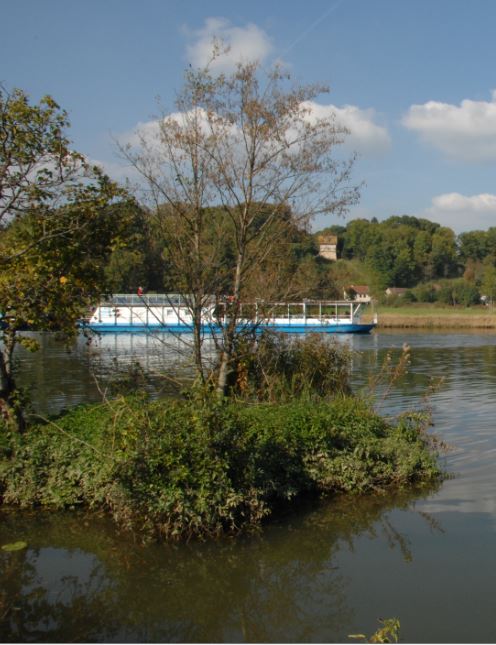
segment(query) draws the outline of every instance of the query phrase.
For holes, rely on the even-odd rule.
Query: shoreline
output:
[[[480,315],[468,313],[438,314],[429,315],[427,314],[417,314],[413,312],[410,314],[402,314],[380,313],[379,311],[377,329],[398,328],[441,329],[445,328],[458,329],[492,329],[496,330],[496,315],[492,314],[488,315]]]

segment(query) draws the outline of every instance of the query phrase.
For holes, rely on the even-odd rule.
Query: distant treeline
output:
[[[376,273],[379,278],[380,286],[413,287],[420,283],[447,278],[454,278],[462,276],[467,268],[474,272],[479,264],[485,262],[494,265],[496,258],[496,226],[486,231],[475,231],[463,233],[457,237],[451,229],[425,219],[405,215],[390,217],[383,221],[360,219],[353,220],[346,226],[332,226],[320,232],[338,235],[338,257],[351,260],[359,260]]]
[[[404,287],[413,291],[408,297],[422,301],[440,300],[452,304],[470,304],[477,302],[481,293],[492,299],[496,297],[496,226],[484,231],[465,232],[457,236],[453,230],[425,219],[406,215],[390,217],[380,222],[375,219],[355,219],[344,225],[334,225],[313,234],[292,224],[290,207],[281,207],[279,243],[251,272],[244,298],[342,298],[344,287],[351,284],[367,284],[376,297],[381,297],[387,287]],[[127,242],[114,250],[105,271],[113,292],[133,292],[140,286],[149,291],[173,291],[186,288],[180,275],[175,275],[169,257],[172,236],[177,235],[176,223],[164,207],[161,217],[152,216],[135,203],[129,202],[119,207],[133,210],[135,224]],[[206,209],[205,226],[212,228],[211,253],[219,276],[218,291],[223,292],[223,275],[227,284],[236,242],[227,217],[220,208]],[[329,261],[319,256],[318,236],[327,234],[338,235],[337,262]],[[260,227],[265,223],[263,209],[260,214]]]

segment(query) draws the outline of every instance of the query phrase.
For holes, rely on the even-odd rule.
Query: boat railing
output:
[[[240,303],[240,318],[245,318],[258,321],[272,319],[317,319],[324,321],[329,320],[344,320],[352,322],[359,319],[361,311],[362,304],[347,300],[305,300],[301,302],[292,303],[284,302],[267,302],[260,300],[247,303]]]

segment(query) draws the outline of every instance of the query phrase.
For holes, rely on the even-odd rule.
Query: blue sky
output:
[[[8,88],[21,87],[36,101],[48,92],[69,112],[72,124],[71,135],[76,148],[120,178],[123,174],[113,141],[152,119],[157,110],[155,99],[159,94],[164,104],[172,107],[175,94],[181,87],[183,70],[188,63],[201,63],[212,34],[231,42],[231,53],[260,58],[264,65],[281,58],[297,81],[329,83],[332,92],[318,100],[352,131],[346,147],[359,153],[354,175],[356,182],[365,181],[360,204],[352,209],[344,221],[359,217],[383,219],[393,214],[410,214],[428,218],[459,231],[496,226],[496,4],[491,0],[342,0],[272,1],[110,0],[3,0],[0,6],[3,27],[0,42],[0,79]],[[343,221],[333,218],[316,222],[316,227]]]

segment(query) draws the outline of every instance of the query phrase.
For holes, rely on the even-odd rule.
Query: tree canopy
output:
[[[0,339],[2,343],[0,354],[0,412],[16,425],[22,425],[23,415],[15,383],[13,352],[17,341],[34,350],[36,345],[31,338],[18,334],[26,328],[57,331],[69,336],[76,333],[76,323],[106,289],[105,268],[113,248],[126,244],[125,230],[129,220],[116,210],[116,203],[125,198],[125,193],[98,168],[89,164],[84,156],[72,149],[66,131],[69,125],[67,114],[48,95],[35,105],[22,90],[16,89],[9,93],[0,87]]]

